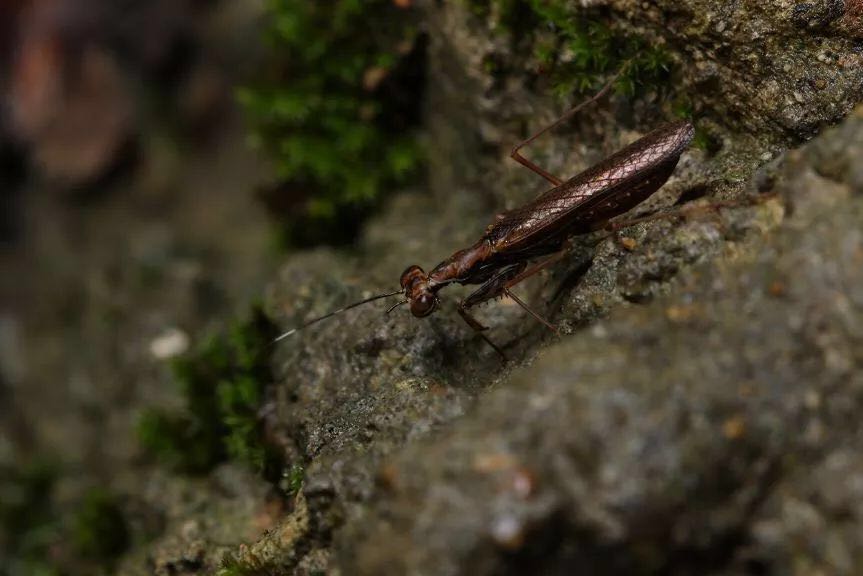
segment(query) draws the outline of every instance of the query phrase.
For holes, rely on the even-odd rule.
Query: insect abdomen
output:
[[[662,186],[671,174],[680,156],[692,139],[695,130],[689,121],[681,121],[662,126],[559,186],[548,191],[526,205],[506,213],[488,229],[487,237],[499,251],[520,250],[522,246],[551,241],[556,238],[586,230],[596,223],[622,214],[644,200]]]

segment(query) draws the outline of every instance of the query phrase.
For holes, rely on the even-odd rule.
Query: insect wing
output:
[[[589,222],[592,209],[607,201],[613,212],[618,204],[611,201],[617,194],[631,194],[635,202],[627,207],[626,202],[619,202],[621,208],[606,218],[621,214],[648,196],[666,181],[682,153],[692,139],[694,129],[688,121],[668,124],[657,129],[561,185],[546,192],[525,206],[503,214],[492,226],[488,233],[489,238],[498,250],[526,248],[539,242],[547,242],[567,232],[579,218]]]

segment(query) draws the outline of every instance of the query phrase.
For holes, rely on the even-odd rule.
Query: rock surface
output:
[[[562,328],[558,339],[506,300],[477,311],[511,360],[507,365],[455,315],[454,304],[467,289],[447,289],[442,311],[417,321],[403,307],[383,316],[384,302],[351,311],[278,345],[274,359],[278,377],[263,415],[293,469],[306,470],[300,494],[284,504],[263,480],[234,465],[221,466],[204,479],[175,476],[143,464],[131,429],[140,407],[173,403],[165,362],[204,326],[217,322],[269,277],[266,225],[240,194],[267,171],[252,156],[238,153],[239,129],[232,123],[207,150],[188,158],[158,129],[137,136],[146,153],[133,188],[120,183],[99,208],[58,216],[49,194],[34,195],[34,222],[61,222],[39,234],[0,285],[31,318],[0,317],[0,396],[16,396],[8,427],[28,433],[21,446],[62,446],[64,459],[122,495],[137,545],[117,567],[129,574],[298,574],[567,574],[571,573],[854,574],[863,560],[860,437],[863,238],[863,110],[851,111],[863,97],[863,7],[858,0],[812,2],[570,1],[573,11],[598,18],[613,31],[664,46],[674,64],[668,87],[647,89],[632,99],[615,95],[530,147],[528,155],[554,173],[568,177],[676,115],[672,102],[682,95],[712,145],[687,150],[669,183],[635,212],[639,215],[683,205],[682,214],[626,228],[618,239],[588,235],[561,265],[519,286],[517,292]],[[401,193],[366,228],[354,250],[321,249],[289,255],[265,295],[271,316],[288,328],[364,296],[395,289],[400,272],[410,263],[428,267],[476,239],[496,212],[519,205],[542,190],[543,181],[506,158],[512,145],[558,116],[570,103],[553,100],[550,84],[525,41],[468,8],[474,1],[414,2],[426,10],[431,83],[426,105],[429,183]],[[228,2],[200,31],[226,50],[172,83],[171,98],[189,131],[202,133],[224,104],[211,64],[222,59],[246,66],[250,54],[226,39],[236,23],[233,10],[254,12],[256,3]],[[134,12],[113,41],[150,76],[172,75],[172,38],[187,34],[182,5],[159,1],[172,9]],[[102,146],[75,170],[57,170],[84,182],[111,164],[113,146]],[[0,437],[0,462],[15,460],[6,435]],[[26,115],[35,134],[50,123],[38,114]],[[722,211],[703,208],[716,199],[729,203]]]
[[[820,0],[813,2],[786,0],[719,3],[702,0],[643,2],[635,0],[607,0],[594,3],[607,6],[624,17],[625,25],[656,34],[671,46],[685,54],[685,87],[710,101],[708,114],[725,125],[744,131],[755,132],[788,143],[812,135],[821,127],[842,117],[860,100],[863,81],[863,20],[863,5],[857,0]]]
[[[479,311],[513,361],[505,366],[454,314],[455,289],[441,313],[419,322],[402,309],[384,317],[372,306],[343,315],[279,346],[275,422],[292,460],[307,464],[302,506],[284,524],[305,527],[280,547],[269,536],[240,556],[262,572],[308,574],[321,569],[344,574],[567,574],[577,567],[595,572],[737,573],[851,573],[863,554],[859,537],[855,412],[860,401],[860,301],[861,216],[859,158],[863,122],[858,114],[802,151],[775,156],[846,114],[863,95],[856,3],[846,3],[838,17],[778,1],[769,10],[751,2],[723,12],[704,2],[638,3],[602,1],[616,26],[665,41],[681,67],[680,83],[696,102],[696,112],[723,142],[717,154],[686,152],[671,182],[642,208],[649,211],[705,195],[728,199],[775,193],[777,197],[716,212],[689,210],[684,218],[655,221],[626,230],[624,242],[589,237],[568,262],[521,290],[568,333],[558,342],[506,301]],[[356,254],[320,251],[294,256],[284,265],[269,294],[270,309],[290,326],[361,297],[394,288],[400,271],[415,261],[426,267],[475,239],[496,211],[516,205],[537,192],[537,178],[504,159],[509,146],[559,113],[561,107],[535,92],[536,74],[530,63],[456,2],[430,8],[432,87],[428,107],[431,194],[404,193],[368,228]],[[537,144],[529,154],[556,173],[571,174],[650,128],[669,112],[650,94],[631,105],[618,100]],[[496,79],[482,64],[490,53],[507,60],[517,72]]]
[[[713,573],[854,574],[863,561],[859,491],[863,476],[858,414],[863,406],[863,334],[858,328],[863,316],[863,180],[854,160],[863,152],[863,108],[851,121],[783,159],[774,188],[791,215],[771,235],[752,239],[733,250],[733,256],[682,272],[671,295],[646,307],[627,310],[544,350],[536,361],[506,378],[443,436],[410,446],[386,466],[387,482],[368,506],[349,522],[338,541],[343,574],[571,574],[576,568],[594,573]]]

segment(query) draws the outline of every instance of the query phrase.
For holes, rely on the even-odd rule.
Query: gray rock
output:
[[[647,307],[626,310],[543,351],[538,360],[484,395],[477,407],[437,439],[410,446],[387,466],[392,479],[360,516],[351,520],[340,537],[342,574],[571,574],[575,569],[592,573],[809,573],[854,574],[863,561],[860,436],[859,414],[863,401],[863,330],[863,192],[853,170],[818,175],[818,159],[828,150],[843,150],[837,161],[850,163],[863,152],[863,109],[858,116],[785,160],[775,189],[791,214],[773,235],[745,243],[734,259],[700,265],[680,275],[673,294]]]
[[[863,34],[860,3],[850,0],[826,0],[811,2],[780,0],[769,2],[747,1],[735,3],[719,3],[700,0],[645,2],[634,0],[609,0],[598,2],[625,16],[624,27],[656,35],[684,54],[681,63],[687,71],[681,76],[687,90],[698,95],[698,99],[708,104],[709,113],[725,125],[791,142],[812,135],[823,125],[841,118],[861,99],[863,84],[860,43]]]
[[[304,575],[323,565],[345,574],[500,574],[593,572],[742,573],[760,570],[851,573],[861,558],[854,414],[860,398],[860,271],[861,231],[860,114],[801,151],[771,159],[847,114],[863,94],[855,5],[806,11],[790,3],[722,5],[696,1],[648,3],[604,1],[615,27],[665,41],[681,68],[679,90],[692,96],[702,121],[714,127],[723,145],[718,154],[687,151],[672,181],[637,213],[660,209],[704,194],[732,202],[729,210],[688,210],[683,218],[656,221],[626,230],[626,243],[590,236],[560,268],[520,289],[568,334],[558,342],[513,306],[497,302],[479,313],[513,361],[505,366],[454,314],[452,302],[464,293],[454,288],[443,311],[420,322],[401,309],[385,317],[371,304],[280,344],[274,420],[293,460],[308,463],[301,506],[283,524],[291,535],[283,548],[271,545],[278,530],[257,544],[255,568]],[[415,262],[427,268],[477,238],[495,212],[520,204],[538,191],[537,178],[504,158],[511,145],[561,112],[563,107],[534,91],[530,61],[456,3],[430,6],[432,88],[429,97],[430,191],[401,194],[369,227],[354,254],[320,250],[290,257],[269,291],[269,308],[290,326],[362,297],[395,288],[401,270]],[[532,147],[530,155],[561,176],[572,174],[657,124],[668,111],[648,97],[631,104],[618,100]],[[506,61],[514,72],[497,79],[482,65],[490,53]],[[774,200],[746,202],[768,192],[778,193]]]

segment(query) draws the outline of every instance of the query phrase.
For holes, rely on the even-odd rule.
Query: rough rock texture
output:
[[[854,574],[863,561],[860,437],[861,372],[863,117],[850,111],[863,97],[863,4],[858,0],[812,2],[572,0],[573,6],[618,32],[664,45],[674,65],[666,91],[646,90],[633,99],[613,96],[530,147],[527,155],[560,177],[574,174],[674,115],[672,102],[682,96],[712,146],[687,150],[670,182],[635,212],[639,214],[685,204],[683,215],[627,228],[618,240],[588,235],[562,264],[518,287],[518,293],[562,328],[557,338],[505,300],[477,312],[512,361],[506,365],[459,320],[452,304],[468,290],[447,288],[443,310],[420,322],[401,308],[384,317],[384,302],[351,311],[279,344],[274,358],[279,377],[263,415],[290,463],[306,469],[301,493],[282,510],[263,480],[227,464],[206,478],[188,479],[141,466],[130,426],[142,405],[171,405],[166,370],[153,345],[218,320],[262,282],[266,226],[237,196],[266,169],[232,149],[242,140],[234,128],[198,160],[182,159],[159,132],[141,134],[146,159],[137,185],[103,206],[64,218],[52,217],[53,204],[33,208],[53,223],[23,255],[41,266],[23,282],[29,261],[9,269],[0,288],[34,316],[25,341],[5,316],[0,324],[0,395],[16,392],[12,427],[32,433],[34,444],[63,446],[63,457],[124,496],[137,546],[117,567],[123,575],[216,573],[226,556],[225,574],[568,574],[573,573]],[[426,268],[475,240],[496,212],[519,205],[542,190],[543,181],[506,158],[513,144],[559,115],[569,103],[554,100],[549,80],[521,39],[456,2],[414,2],[426,11],[430,75],[425,119],[430,160],[428,185],[402,192],[368,225],[354,251],[322,249],[290,255],[270,285],[266,299],[273,317],[288,328],[362,296],[394,289],[402,269],[415,262]],[[214,80],[204,65],[177,87],[176,99],[191,129],[209,123]],[[171,59],[166,51],[129,53],[155,75]],[[205,26],[218,39],[238,21],[228,13]],[[173,35],[171,22],[140,26],[132,18],[133,30]],[[801,150],[799,145],[849,114],[853,117]],[[717,198],[732,203],[721,211],[695,208]],[[249,52],[226,50],[225,58],[247,65]],[[5,438],[0,438],[0,459],[14,460]]]
[[[863,151],[863,108],[854,119],[783,160],[774,189],[791,214],[773,234],[741,245],[732,258],[696,267],[680,275],[672,295],[649,306],[625,311],[545,350],[534,363],[507,378],[446,434],[403,451],[387,468],[388,482],[372,505],[348,524],[340,538],[344,574],[568,574],[577,569],[598,573],[855,574],[862,562],[860,487],[863,482],[859,414],[863,404],[863,331],[863,175],[855,161]]]
[[[775,199],[716,212],[690,210],[683,219],[660,220],[626,230],[624,241],[588,237],[568,262],[519,290],[569,333],[559,343],[506,300],[479,311],[513,361],[506,366],[456,317],[452,303],[466,292],[452,289],[443,310],[421,322],[401,308],[386,317],[371,305],[314,328],[279,346],[273,424],[291,460],[307,464],[302,502],[277,530],[237,556],[263,573],[422,574],[571,573],[576,566],[596,572],[727,573],[852,572],[862,555],[854,414],[861,400],[859,348],[861,219],[859,156],[863,122],[858,116],[805,150],[773,160],[780,151],[848,113],[863,91],[857,3],[845,2],[837,16],[785,2],[740,4],[721,10],[706,2],[610,2],[613,25],[664,40],[680,65],[679,80],[723,145],[717,154],[687,151],[672,181],[642,208],[647,211],[706,195],[728,199],[778,192]],[[475,239],[496,211],[522,202],[539,191],[537,177],[504,159],[509,147],[562,109],[540,91],[532,64],[456,2],[430,6],[432,89],[429,100],[430,193],[403,193],[369,226],[355,254],[324,250],[292,256],[267,295],[271,310],[289,326],[371,293],[392,289],[405,265],[429,266]],[[631,104],[617,100],[531,148],[531,156],[561,176],[574,173],[670,115],[661,101],[649,94]],[[508,61],[515,72],[496,78],[482,63],[491,53]],[[615,309],[612,320],[593,323]]]
[[[590,4],[607,6],[624,17],[629,26],[656,34],[685,55],[685,89],[703,93],[709,101],[709,114],[725,125],[791,142],[812,134],[825,124],[840,118],[860,99],[863,79],[863,4],[857,0],[821,0],[810,2],[790,0],[726,2],[699,0],[644,2],[636,0],[606,0]]]

